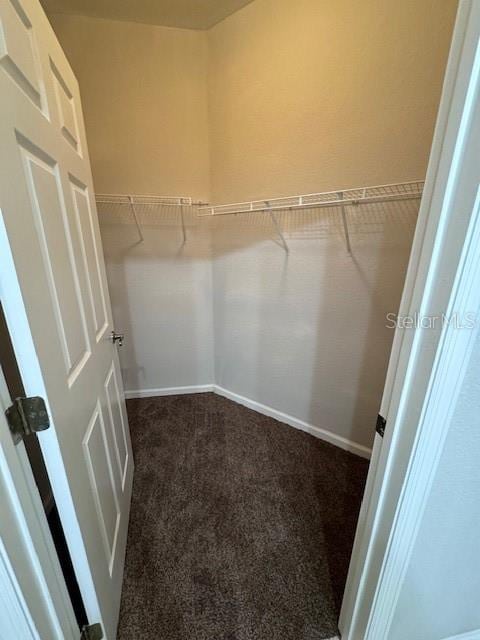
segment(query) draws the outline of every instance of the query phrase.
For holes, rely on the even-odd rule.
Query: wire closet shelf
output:
[[[184,209],[188,207],[196,207],[205,203],[199,202],[190,197],[184,196],[167,196],[145,195],[121,194],[95,194],[96,205],[121,205],[128,206],[132,215],[139,237],[139,241],[143,242],[144,238],[140,222],[139,221],[137,207],[140,206],[157,207],[155,206],[178,207],[181,219],[183,238],[184,244],[186,241],[186,232],[184,216]]]
[[[421,198],[423,190],[424,182],[418,180],[407,182],[365,187],[286,197],[275,198],[230,204],[208,205],[200,206],[198,215],[203,216],[232,215],[255,212],[286,211],[300,209],[315,209],[321,207],[344,206],[359,205],[365,203]]]
[[[346,247],[348,254],[352,255],[346,207],[370,203],[386,202],[400,200],[420,199],[423,193],[424,181],[417,180],[405,182],[317,193],[228,204],[199,206],[198,215],[211,217],[227,215],[233,215],[257,213],[268,213],[283,248],[288,253],[289,249],[275,213],[281,211],[313,210],[325,207],[340,207]]]
[[[371,203],[377,203],[404,200],[420,199],[423,193],[424,181],[418,180],[406,182],[355,188],[317,193],[250,201],[230,204],[209,205],[185,196],[168,196],[113,194],[96,194],[97,205],[105,204],[124,205],[129,207],[139,235],[139,240],[143,241],[144,237],[138,217],[137,206],[157,206],[178,207],[181,219],[183,239],[186,243],[186,231],[184,217],[185,208],[195,208],[198,217],[209,217],[257,213],[266,213],[270,215],[276,233],[284,250],[288,252],[288,246],[275,213],[288,211],[313,210],[325,207],[340,207],[347,251],[351,256],[351,246],[348,226],[347,207]]]

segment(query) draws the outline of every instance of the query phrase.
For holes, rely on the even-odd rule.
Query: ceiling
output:
[[[47,13],[56,13],[82,15],[99,18],[136,22],[182,28],[199,29],[207,29],[214,25],[244,6],[248,4],[253,0],[41,0],[43,6]]]

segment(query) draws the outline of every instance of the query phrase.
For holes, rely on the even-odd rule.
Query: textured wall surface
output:
[[[305,0],[256,0],[209,31],[209,101],[212,202],[230,202],[424,178],[457,4],[456,0],[367,0],[362,2]],[[393,332],[385,327],[385,314],[398,309],[418,204],[410,203],[349,210],[354,258],[346,256],[338,209],[322,213],[286,214],[279,219],[289,238],[290,256],[273,243],[275,234],[268,216],[218,219],[214,232],[214,268],[215,372],[218,385],[370,447],[385,377]]]
[[[178,195],[186,194],[205,201],[208,197],[209,165],[206,73],[207,69],[207,37],[205,32],[169,28],[133,23],[55,14],[49,17],[53,27],[79,81],[94,182],[97,192]]]
[[[457,0],[256,0],[209,31],[209,102],[211,149],[211,193],[213,202],[245,200],[420,179],[424,176],[457,4]]]
[[[213,380],[213,321],[210,237],[208,225],[201,225],[195,216],[185,215],[187,240],[184,245],[179,210],[148,211],[139,206],[139,217],[145,238],[143,243],[138,243],[136,228],[132,225],[130,212],[114,206],[103,205],[99,211],[110,293],[116,327],[126,333],[126,341],[119,351],[125,390],[133,390],[211,384]]]
[[[386,314],[398,310],[419,202],[411,201],[349,208],[348,215],[353,257],[347,255],[339,208],[279,216],[289,247],[288,256],[276,242],[269,218],[232,218],[220,221],[214,232],[214,268],[215,370],[217,383],[223,387],[365,446],[371,447],[394,331],[387,328]]]
[[[434,640],[448,638],[480,628],[480,559],[478,534],[480,527],[480,337],[479,333],[449,429],[443,452],[407,571],[392,625],[392,640]]]
[[[425,171],[456,6],[456,0],[384,1],[257,0],[206,33],[57,15],[51,19],[80,82],[95,183],[98,191],[187,195],[216,202],[309,192],[422,178]],[[271,220],[264,215],[191,221],[186,244],[182,246],[180,220],[174,212],[141,213],[146,243],[135,246],[136,233],[127,212],[100,211],[100,219],[116,326],[128,335],[121,357],[127,389],[153,389],[217,382],[220,386],[365,446],[371,445],[393,333],[385,327],[385,313],[397,311],[419,203],[348,209],[354,257],[347,256],[338,210],[280,215],[279,219],[291,249],[288,257],[277,243]]]

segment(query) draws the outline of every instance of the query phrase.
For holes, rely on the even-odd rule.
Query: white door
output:
[[[0,0],[0,295],[27,394],[44,396],[53,426],[39,438],[90,623],[102,622],[106,639],[115,638],[121,590],[133,471],[133,460],[116,346],[111,343],[112,320],[78,85],[38,0]]]
[[[4,413],[11,403],[1,368],[0,370],[0,503],[1,507],[0,528],[0,640],[32,640],[40,638],[56,640],[79,640],[79,631],[63,578],[38,491],[35,484],[23,443],[14,445]]]

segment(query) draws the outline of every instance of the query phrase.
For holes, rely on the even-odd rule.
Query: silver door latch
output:
[[[115,331],[111,331],[110,338],[113,344],[117,343],[118,342],[119,347],[123,346],[124,337],[124,333],[116,333]]]

